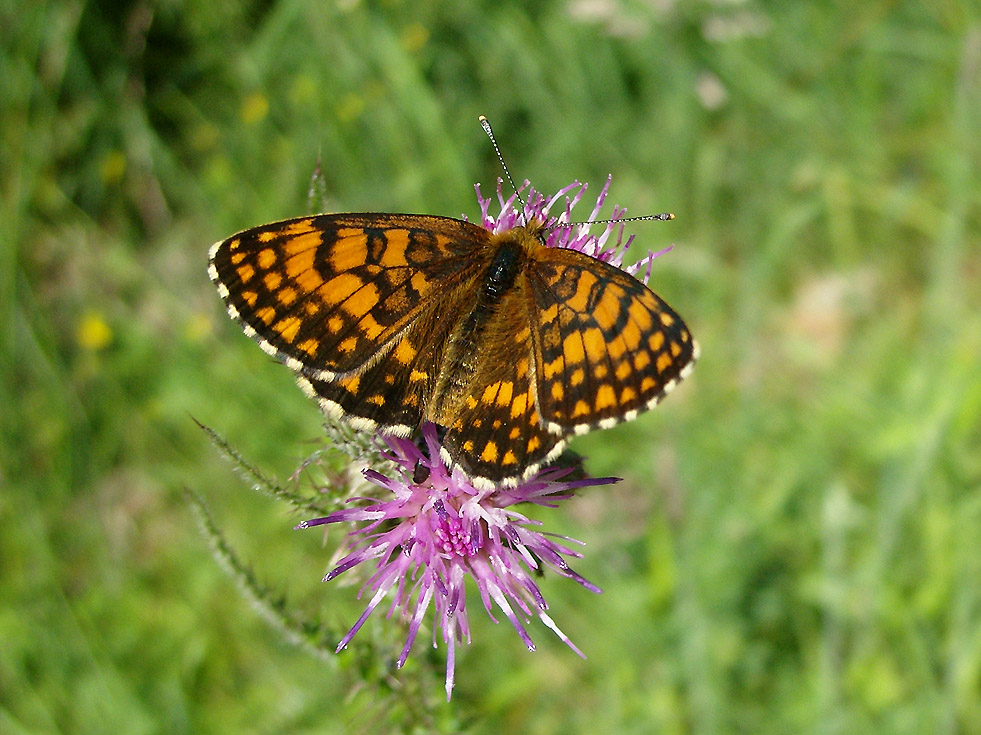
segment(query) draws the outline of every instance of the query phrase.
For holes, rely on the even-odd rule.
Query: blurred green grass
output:
[[[0,258],[0,428],[0,732],[373,732],[416,721],[416,731],[651,732],[981,733],[981,137],[981,12],[973,2],[772,3],[484,2],[465,4],[251,2],[0,4]],[[580,571],[606,590],[599,598],[553,577],[543,583],[554,617],[590,657],[583,663],[539,626],[532,656],[510,631],[473,615],[475,643],[460,654],[454,702],[438,704],[438,675],[416,711],[379,712],[373,688],[350,694],[351,654],[321,661],[281,641],[214,562],[182,496],[185,485],[203,494],[219,524],[264,581],[338,626],[357,617],[354,589],[318,584],[330,552],[311,534],[290,534],[293,516],[244,488],[189,417],[214,426],[255,463],[284,478],[320,433],[316,408],[226,317],[204,271],[208,244],[241,228],[306,212],[310,174],[321,159],[332,209],[476,214],[473,182],[491,187],[500,171],[475,119],[490,117],[515,175],[545,190],[614,173],[611,199],[639,214],[671,209],[677,221],[634,228],[641,247],[678,246],[656,264],[652,285],[688,320],[704,351],[695,375],[655,412],[625,426],[576,440],[594,473],[625,476],[618,489],[593,491],[547,519],[549,529],[588,540]],[[419,643],[410,666],[441,666]],[[378,618],[360,635],[372,637],[393,625]]]

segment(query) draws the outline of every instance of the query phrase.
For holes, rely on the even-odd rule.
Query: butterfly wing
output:
[[[697,346],[682,319],[645,285],[622,270],[572,249],[542,248],[528,270],[533,305],[532,328],[537,408],[546,429],[557,435],[579,434],[635,418],[639,412],[650,408],[689,373],[697,356]]]
[[[435,294],[475,275],[474,251],[487,243],[488,232],[473,223],[436,216],[385,214],[326,214],[288,220],[246,230],[213,246],[209,271],[231,315],[264,350],[312,380],[328,381],[361,373],[393,347],[401,334],[431,305]]]
[[[469,307],[475,289],[463,288],[446,289],[430,296],[414,318],[399,335],[391,348],[369,361],[367,367],[353,375],[328,380],[299,376],[299,383],[307,394],[317,399],[324,412],[336,417],[344,416],[357,428],[369,430],[380,427],[388,433],[407,436],[425,419],[433,420],[429,415],[445,364],[444,354],[459,322],[447,315],[458,315]]]

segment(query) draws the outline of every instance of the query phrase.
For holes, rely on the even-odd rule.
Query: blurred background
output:
[[[0,733],[350,732],[697,733],[981,733],[981,10],[974,0],[875,0],[866,3],[636,0],[436,3],[284,0],[1,3],[0,62]],[[541,581],[553,617],[589,657],[583,662],[535,621],[536,653],[473,607],[473,644],[459,651],[453,703],[442,701],[442,656],[421,635],[406,671],[360,685],[356,650],[319,659],[290,644],[261,617],[214,558],[182,493],[200,492],[223,535],[260,580],[300,610],[345,630],[360,613],[356,587],[319,583],[337,538],[290,531],[297,519],[286,507],[249,490],[190,418],[211,425],[268,474],[287,478],[321,433],[319,411],[227,316],[205,272],[209,245],[247,226],[307,213],[311,175],[320,160],[330,209],[478,215],[473,183],[490,193],[501,171],[476,116],[489,116],[514,174],[548,193],[578,178],[598,188],[613,173],[610,200],[638,215],[672,210],[675,222],[636,224],[637,255],[675,243],[655,264],[651,284],[688,322],[703,348],[698,369],[661,407],[630,424],[575,440],[592,473],[624,476],[618,487],[593,489],[545,516],[546,529],[588,542],[578,570],[605,590],[599,597],[551,574]],[[391,668],[402,633],[378,614],[351,646],[396,643],[378,669]]]

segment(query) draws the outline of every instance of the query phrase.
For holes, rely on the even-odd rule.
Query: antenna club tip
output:
[[[668,212],[669,213],[663,213],[661,216],[662,219],[667,220],[674,220],[676,216],[672,213]]]
[[[481,123],[487,122],[487,118],[484,115],[480,114],[482,115],[478,115],[478,121]]]

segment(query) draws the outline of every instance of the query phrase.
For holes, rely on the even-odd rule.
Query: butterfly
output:
[[[330,416],[342,417],[357,429],[409,436],[426,420],[441,427],[443,459],[465,471],[475,486],[512,486],[557,457],[569,437],[629,420],[653,406],[691,371],[699,349],[681,318],[643,283],[616,267],[573,249],[546,246],[546,225],[537,219],[496,234],[475,223],[441,216],[379,213],[311,215],[247,229],[211,247],[209,273],[232,318],[267,352],[295,371],[301,388]]]

